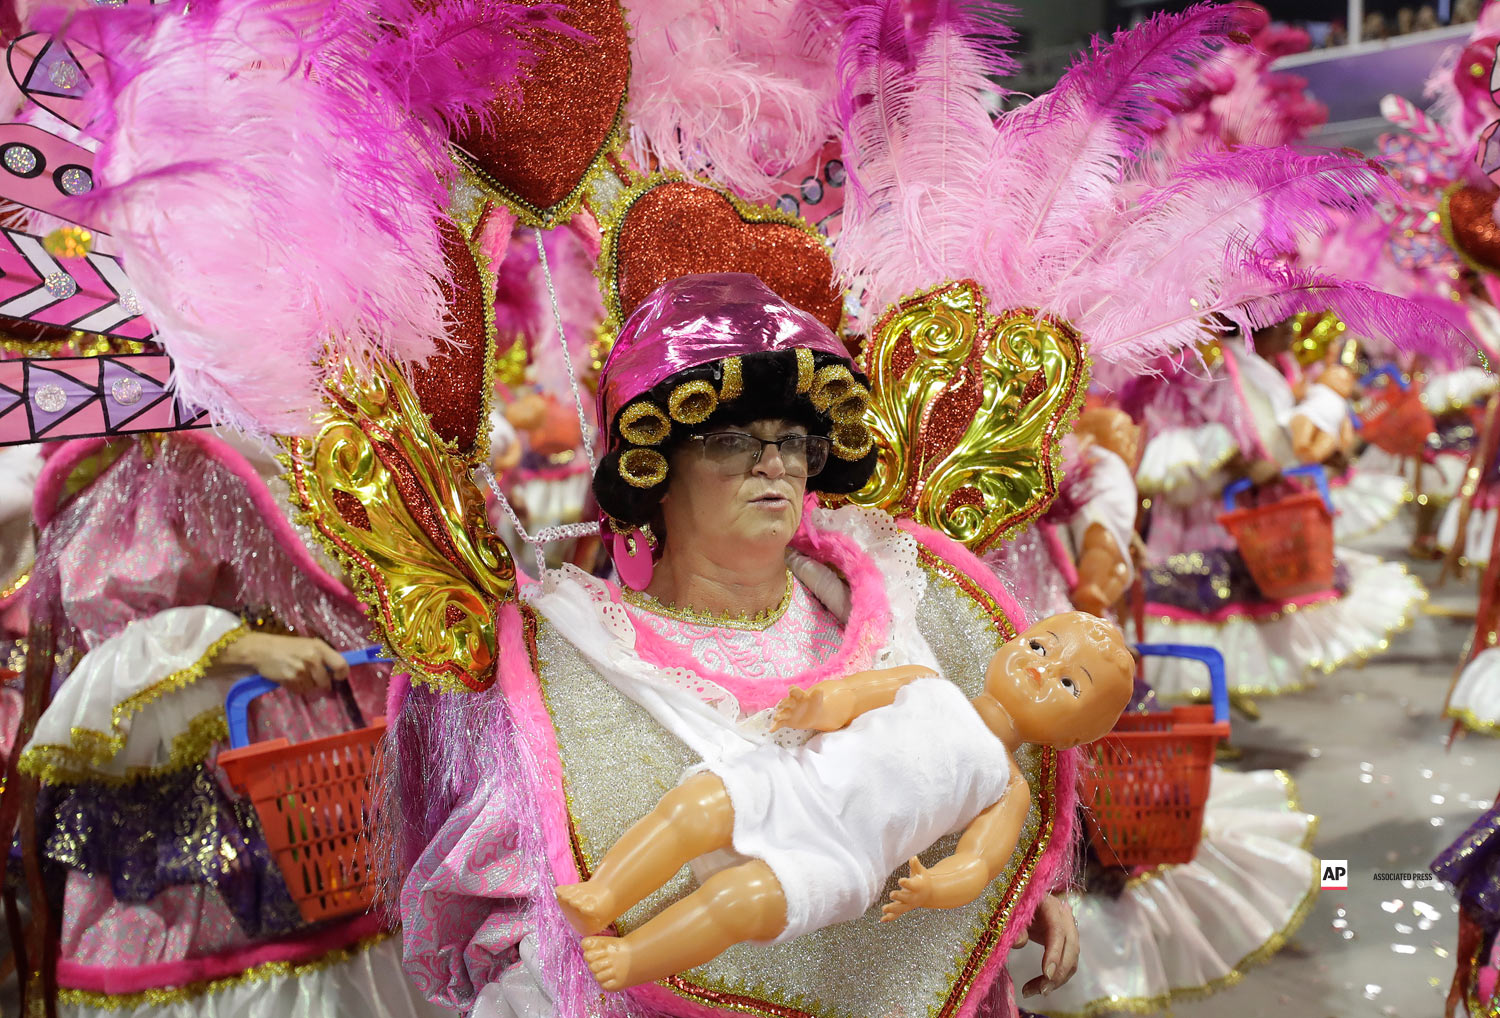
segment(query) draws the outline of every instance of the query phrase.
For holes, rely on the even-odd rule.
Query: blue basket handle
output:
[[[1335,512],[1325,471],[1320,464],[1305,464],[1287,469],[1282,472],[1283,477],[1307,477],[1313,480],[1330,514]],[[1241,478],[1226,486],[1223,491],[1225,511],[1234,511],[1236,496],[1252,487],[1250,478]]]
[[[1229,720],[1229,706],[1226,670],[1223,655],[1215,648],[1203,645],[1181,644],[1136,644],[1135,650],[1144,657],[1155,656],[1197,660],[1206,665],[1210,674],[1212,703],[1215,721],[1226,724]]]
[[[228,721],[231,748],[241,748],[250,744],[248,721],[248,706],[255,698],[279,688],[279,684],[256,674],[241,679],[232,686],[226,697],[225,708]],[[352,666],[389,661],[390,659],[380,656],[381,649],[378,645],[342,652],[341,656]]]
[[[1407,391],[1409,387],[1398,366],[1394,364],[1384,364],[1372,370],[1360,379],[1361,388],[1371,386],[1374,381],[1382,376],[1386,377],[1402,391]]]
[[[1363,429],[1364,423],[1363,419],[1351,406],[1347,412],[1351,425],[1355,431],[1359,431]]]

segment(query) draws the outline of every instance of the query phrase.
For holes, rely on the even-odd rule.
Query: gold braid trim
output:
[[[156,988],[129,994],[112,994],[65,988],[58,991],[58,1002],[68,1005],[116,1010],[133,1009],[149,1005],[165,1005],[189,1000],[254,982],[281,977],[297,977],[344,963],[393,936],[395,932],[381,932],[359,940],[348,947],[336,949],[320,957],[302,962],[275,961],[252,967],[234,976],[186,984],[180,987]]]
[[[50,785],[92,784],[117,787],[187,769],[206,759],[215,745],[227,741],[229,734],[225,712],[222,707],[216,707],[193,718],[185,729],[173,739],[167,762],[159,765],[129,767],[122,776],[99,771],[93,754],[110,749],[101,741],[102,733],[76,728],[70,730],[75,746],[40,745],[29,748],[18,765],[19,769]]]
[[[169,763],[158,768],[131,768],[129,777],[123,778],[95,772],[109,763],[124,747],[128,737],[119,730],[123,723],[155,700],[200,680],[222,652],[231,644],[249,633],[248,627],[243,622],[212,643],[198,660],[127,698],[112,709],[111,733],[77,727],[70,729],[71,745],[32,745],[26,749],[18,763],[19,771],[46,781],[76,782],[81,780],[124,781],[177,769],[199,759],[213,743],[228,735],[222,708],[201,714],[190,722],[188,729],[174,738]],[[196,749],[201,750],[195,757],[183,758]],[[213,731],[223,732],[209,739]]]
[[[32,574],[32,568],[27,566],[10,585],[0,590],[0,599],[9,598],[21,590],[30,581]]]

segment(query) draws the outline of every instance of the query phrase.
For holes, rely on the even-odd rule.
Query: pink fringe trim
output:
[[[1002,587],[996,574],[965,546],[935,531],[909,520],[898,521],[901,528],[912,535],[921,545],[960,571],[993,599],[1019,633],[1032,623],[1013,596]]]
[[[326,571],[305,546],[261,477],[245,457],[222,440],[202,431],[184,431],[174,435],[170,440],[195,444],[206,455],[237,476],[246,486],[253,504],[281,547],[313,582],[327,593],[353,607],[359,607],[359,601],[345,585]],[[34,514],[39,528],[45,528],[61,507],[60,500],[67,480],[78,464],[104,447],[107,440],[100,438],[66,441],[60,450],[47,461],[40,474],[34,495]]]
[[[529,742],[526,756],[541,773],[535,775],[535,787],[545,788],[549,794],[536,797],[542,831],[552,872],[557,884],[576,883],[582,879],[573,856],[563,795],[564,781],[559,749],[549,713],[542,699],[540,681],[531,668],[529,651],[524,642],[521,614],[516,603],[512,600],[501,607],[499,638],[499,681],[518,734]],[[551,894],[550,889],[544,889],[539,894]]]
[[[132,994],[165,987],[177,987],[239,975],[251,968],[270,963],[305,963],[350,946],[385,929],[378,916],[367,914],[305,935],[242,948],[206,957],[151,964],[123,966],[93,966],[69,960],[59,960],[57,967],[58,984],[63,988],[106,994]]]

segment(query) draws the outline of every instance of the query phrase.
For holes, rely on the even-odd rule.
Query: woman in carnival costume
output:
[[[1459,938],[1455,953],[1456,969],[1444,1009],[1444,1018],[1488,1018],[1500,1010],[1500,801],[1489,809],[1431,864],[1435,875],[1453,886],[1459,905]]]
[[[216,764],[226,733],[223,696],[236,679],[258,672],[283,685],[251,708],[253,737],[304,740],[361,727],[385,712],[386,669],[348,667],[337,653],[371,642],[360,599],[303,542],[282,503],[281,467],[263,445],[225,433],[71,442],[48,461],[35,501],[43,537],[28,597],[33,622],[76,656],[20,755],[20,771],[42,782],[35,849],[63,912],[55,972],[47,950],[30,954],[25,1006],[40,1010],[55,986],[62,1014],[235,1014],[276,1010],[292,1016],[440,1014],[400,977],[398,938],[373,915],[309,925],[293,901],[247,803],[231,796]],[[84,256],[112,271],[105,289],[126,321],[151,320],[138,334],[177,351],[176,392],[261,434],[307,429],[326,382],[377,354],[422,359],[448,332],[448,126],[493,102],[531,60],[536,33],[565,31],[550,14],[503,3],[428,8],[226,2],[34,12],[34,29],[11,50],[12,68],[63,60],[50,81],[73,80],[67,95],[21,89],[57,114],[51,136],[24,124],[4,128],[28,150],[90,168],[86,187],[22,190],[17,200],[73,223],[52,265],[76,294],[91,280]],[[283,272],[264,286],[263,268],[306,257],[316,271]],[[340,242],[307,250],[337,222]],[[296,160],[285,158],[289,135],[300,145]]]
[[[600,419],[609,424],[609,449],[595,474],[594,491],[607,518],[620,587],[572,568],[549,572],[523,603],[536,615],[534,667],[514,644],[490,694],[435,695],[413,688],[397,727],[403,794],[431,801],[449,790],[420,791],[419,731],[473,731],[465,745],[427,742],[440,759],[478,768],[469,793],[430,839],[416,838],[418,858],[401,894],[409,975],[429,997],[487,1014],[523,1013],[541,997],[549,1013],[570,1014],[598,994],[551,888],[572,878],[592,856],[559,855],[570,829],[589,846],[610,844],[696,757],[730,748],[680,744],[663,701],[633,702],[611,680],[617,671],[690,690],[704,709],[737,718],[748,738],[768,738],[769,710],[793,686],[932,653],[959,684],[980,679],[986,626],[970,591],[987,591],[1007,619],[1020,612],[973,558],[944,538],[855,506],[829,511],[803,501],[809,489],[840,494],[862,486],[876,463],[871,434],[861,418],[870,396],[841,342],[813,316],[786,303],[752,275],[718,274],[671,279],[634,311],[612,348],[600,380]],[[949,931],[979,919],[984,908],[942,914],[925,949],[866,918],[774,947],[740,947],[694,973],[609,998],[666,1013],[769,983],[784,993],[837,994],[847,1006],[886,1007],[946,982],[933,965],[956,944]],[[949,989],[964,1006],[1004,1006],[993,967],[972,990]],[[1064,909],[1047,897],[1033,935],[1072,927]],[[1050,848],[1031,878],[1030,900],[1049,887],[1057,864]],[[1049,956],[1052,985],[1072,969],[1061,935]],[[908,966],[871,965],[871,951],[907,956]],[[561,801],[548,774],[561,774],[571,792]],[[946,635],[967,624],[977,626],[967,643]],[[667,891],[674,898],[688,887],[681,877]],[[854,955],[835,947],[853,935]]]
[[[368,917],[308,929],[291,899],[250,808],[225,794],[213,760],[226,737],[223,698],[234,681],[255,672],[287,687],[258,701],[251,710],[252,738],[302,740],[349,730],[384,712],[386,671],[369,666],[350,669],[333,650],[368,643],[359,601],[304,546],[277,495],[279,464],[253,445],[197,433],[115,443],[87,439],[63,445],[42,472],[35,501],[42,538],[29,603],[76,660],[21,753],[20,769],[44,782],[39,826],[43,860],[62,888],[63,916],[57,978],[63,1014],[88,1015],[127,1007],[140,1014],[225,1014],[277,1005],[307,1016],[357,1009],[374,1015],[438,1014],[395,977],[400,942]],[[98,470],[101,457],[109,465],[77,495],[70,492],[79,474]],[[348,675],[352,697],[329,687]]]

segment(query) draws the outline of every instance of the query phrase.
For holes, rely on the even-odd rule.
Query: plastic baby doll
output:
[[[1289,426],[1294,454],[1301,463],[1322,463],[1336,452],[1351,452],[1355,439],[1354,430],[1348,415],[1349,401],[1355,392],[1356,376],[1342,364],[1334,364],[1326,369],[1307,389],[1307,393],[1292,413]]]
[[[623,938],[585,936],[584,955],[601,987],[612,991],[660,979],[706,963],[736,942],[785,942],[812,930],[859,917],[878,899],[892,870],[909,858],[910,871],[884,906],[882,922],[916,908],[956,908],[973,901],[1003,871],[1018,842],[1032,795],[1013,758],[1025,741],[1066,749],[1102,737],[1112,728],[1133,693],[1134,664],[1122,633],[1114,625],[1080,611],[1046,618],[1000,648],[987,667],[983,692],[969,701],[956,685],[924,668],[911,666],[865,672],[789,693],[776,710],[774,726],[822,732],[794,749],[770,741],[727,761],[699,767],[622,836],[587,882],[558,888],[559,903],[577,931],[595,935],[701,855],[730,848],[742,858]],[[963,830],[954,854],[927,869],[915,856],[944,835]]]
[[[1141,430],[1126,412],[1111,407],[1099,407],[1083,412],[1074,431],[1085,444],[1082,454],[1092,466],[1089,481],[1091,496],[1069,522],[1077,550],[1078,583],[1072,593],[1073,603],[1080,609],[1102,617],[1119,600],[1134,576],[1130,550],[1134,539],[1138,496],[1134,476],[1139,460]]]

